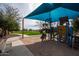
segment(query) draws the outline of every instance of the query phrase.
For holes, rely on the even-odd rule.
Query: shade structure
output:
[[[57,20],[58,22],[60,17],[68,16],[68,18],[73,18],[73,19],[77,16],[79,16],[79,11],[78,13],[79,9],[79,4],[75,3],[43,3],[43,4],[38,7],[38,8],[28,15],[23,18],[25,18],[34,19],[42,21],[46,21],[50,23],[50,29],[51,29],[51,22],[57,22]],[[52,36],[51,30],[50,32],[50,40]],[[52,21],[50,22],[48,21]]]
[[[79,3],[61,3],[61,7],[69,9],[76,11],[79,11]]]
[[[78,11],[79,11],[79,3],[43,3],[43,4],[38,7],[38,8],[28,15],[24,17],[26,18],[40,14],[48,12],[55,9],[59,7],[61,7],[73,10]]]
[[[46,21],[49,22],[50,21],[55,22],[59,21],[59,18],[62,17],[68,16],[68,18],[72,18],[73,19],[77,16],[79,16],[79,12],[68,9],[61,7],[57,7],[59,8],[56,8],[53,10],[52,11],[40,14],[33,16],[27,18],[32,19],[34,19],[42,21]],[[51,18],[51,19],[50,20],[50,18]]]
[[[68,16],[69,19],[73,19],[74,20],[78,15],[79,17],[79,12],[68,9],[60,7],[56,9],[51,11],[51,16],[50,16],[52,21],[54,22],[59,21],[59,18],[62,17]]]
[[[57,4],[53,3],[55,4],[51,3],[44,3],[42,4],[36,9],[31,13],[28,15],[24,17],[26,18],[36,15],[40,14],[51,11],[52,10],[58,7],[59,7],[60,4]]]

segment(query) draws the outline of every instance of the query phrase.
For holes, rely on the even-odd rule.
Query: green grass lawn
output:
[[[24,34],[27,35],[40,35],[40,32],[38,31],[24,31]],[[13,33],[22,34],[22,31],[16,31]]]

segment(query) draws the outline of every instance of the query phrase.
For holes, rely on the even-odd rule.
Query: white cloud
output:
[[[37,20],[28,19],[24,19],[24,28],[29,29],[30,28],[32,29],[35,28],[33,29],[37,28],[35,29],[39,28],[35,25],[37,25],[36,21],[37,23]],[[22,27],[22,22],[20,22],[20,26]]]
[[[13,4],[9,4],[16,8],[18,8],[19,11],[21,16],[25,17],[26,16],[38,7],[41,3],[11,3]],[[33,27],[33,26],[37,24],[36,22],[38,21],[34,20],[25,19],[24,22],[24,27],[26,28],[30,28],[34,29],[37,28],[35,29],[39,28],[37,26]],[[22,27],[22,23],[20,23],[20,27]]]

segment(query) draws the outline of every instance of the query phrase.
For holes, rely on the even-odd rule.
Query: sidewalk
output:
[[[9,38],[6,43],[11,43],[12,41],[12,46],[10,50],[8,52],[10,56],[33,56],[33,55],[29,50],[28,48],[24,46],[24,43],[20,40],[18,40],[22,37],[20,36],[16,36],[18,37]]]
[[[31,37],[29,35],[25,35],[24,33],[24,37]],[[21,34],[17,34],[21,36],[23,35]]]

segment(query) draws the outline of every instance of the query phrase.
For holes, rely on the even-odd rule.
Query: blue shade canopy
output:
[[[60,4],[57,4],[53,3],[55,4],[51,3],[44,3],[42,4],[35,10],[24,18],[28,18],[28,17],[40,14],[51,11],[52,10],[58,7],[59,7]]]
[[[57,9],[55,8],[61,7],[73,10],[78,11],[79,11],[79,3],[44,3],[41,5],[35,10],[31,13],[24,18],[26,18],[40,14],[44,13],[49,12],[52,10]]]
[[[51,11],[51,17],[53,22],[59,21],[59,18],[62,17],[68,16],[69,19],[75,19],[78,15],[79,17],[79,12],[68,9],[60,7],[56,9]]]
[[[27,18],[32,19],[36,19],[42,21],[47,21],[47,22],[51,20],[53,22],[55,22],[59,21],[60,16],[61,17],[68,16],[68,18],[73,18],[73,19],[77,16],[79,16],[79,12],[68,9],[60,7],[58,8],[57,8],[49,12],[40,14],[33,16]],[[50,18],[51,18],[51,19],[50,20]]]
[[[61,7],[62,7],[73,10],[78,11],[79,11],[79,3],[61,3]]]

